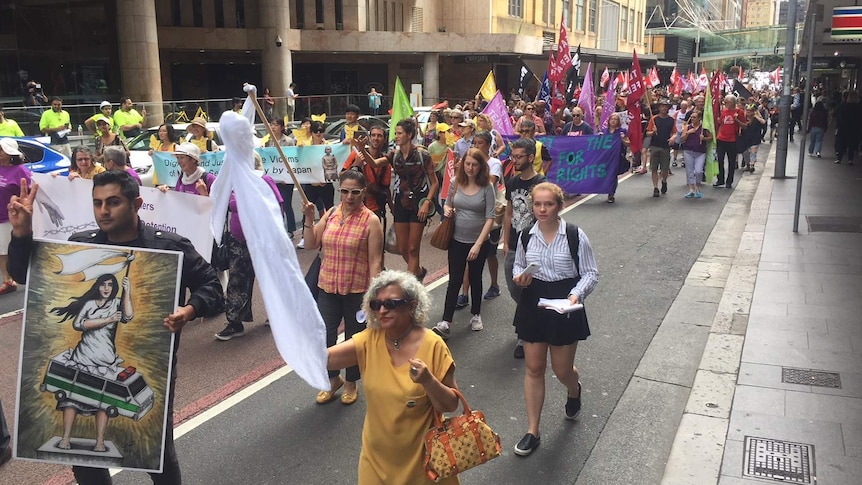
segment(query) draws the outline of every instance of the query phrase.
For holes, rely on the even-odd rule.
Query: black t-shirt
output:
[[[512,209],[512,214],[511,229],[508,241],[510,250],[514,250],[518,232],[531,227],[535,220],[532,210],[531,190],[536,185],[545,181],[545,176],[539,174],[528,180],[524,180],[519,176],[514,177],[506,183],[506,199],[507,203]]]
[[[665,148],[669,148],[669,144],[668,142],[675,124],[675,120],[671,116],[663,117],[657,115],[653,117],[653,122],[655,126],[655,134],[652,136],[651,147]]]

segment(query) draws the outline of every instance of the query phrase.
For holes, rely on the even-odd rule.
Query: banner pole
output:
[[[279,143],[275,141],[274,145],[278,152],[284,165],[286,166],[287,170],[294,182],[295,187],[298,191],[302,199],[304,204],[308,204],[309,200],[307,197],[291,167]],[[248,94],[254,105],[257,113],[263,122],[270,136],[271,140],[276,140],[274,133],[253,91],[249,91]]]

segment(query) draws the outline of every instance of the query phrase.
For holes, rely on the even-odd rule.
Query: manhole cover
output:
[[[782,382],[786,383],[816,386],[834,388],[841,388],[840,375],[834,372],[819,371],[813,370],[782,367]]]
[[[813,459],[813,445],[746,436],[745,443],[743,477],[748,477],[773,480],[787,483],[810,484],[814,466]]]
[[[806,216],[809,227],[809,232],[831,232],[854,233],[862,233],[862,217],[840,216]]]

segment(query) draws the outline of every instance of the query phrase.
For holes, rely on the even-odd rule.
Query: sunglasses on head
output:
[[[354,189],[340,188],[339,191],[341,195],[345,195],[349,194],[354,196],[358,196],[362,193],[363,189]]]
[[[385,300],[369,300],[369,306],[372,310],[377,311],[384,307],[389,310],[393,310],[407,304],[411,301],[407,299],[387,299]]]

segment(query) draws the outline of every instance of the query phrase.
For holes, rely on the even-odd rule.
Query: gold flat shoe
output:
[[[344,384],[343,379],[339,378],[339,382],[334,388],[329,391],[321,391],[317,394],[316,401],[319,404],[325,404],[331,402],[335,397],[336,393]]]
[[[353,392],[349,392],[346,390],[344,390],[341,395],[341,400],[342,404],[347,405],[351,405],[355,403],[358,399],[358,384],[356,388]]]

